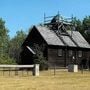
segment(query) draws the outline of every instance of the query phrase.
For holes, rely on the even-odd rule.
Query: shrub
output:
[[[39,45],[35,44],[34,47],[36,53],[33,57],[35,65],[36,64],[40,64],[40,70],[44,70],[48,69],[48,64],[46,59],[43,54],[44,47],[40,47]]]
[[[16,64],[16,61],[8,56],[9,55],[0,55],[0,64]]]

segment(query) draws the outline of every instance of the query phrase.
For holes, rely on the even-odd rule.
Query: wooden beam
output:
[[[19,67],[24,68],[33,68],[35,66],[33,65],[0,65],[0,68],[21,68]]]

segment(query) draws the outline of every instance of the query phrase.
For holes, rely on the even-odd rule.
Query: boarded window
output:
[[[62,49],[58,49],[58,56],[62,56],[63,54],[63,53]]]
[[[82,57],[82,51],[78,51],[78,57]]]
[[[73,52],[72,50],[69,50],[69,56],[72,56]]]

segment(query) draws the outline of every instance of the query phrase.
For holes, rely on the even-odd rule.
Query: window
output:
[[[72,56],[73,55],[73,51],[71,50],[69,50],[69,56]]]
[[[58,49],[58,56],[62,56],[63,52],[62,54],[62,49]]]
[[[82,57],[82,51],[78,51],[78,57]]]

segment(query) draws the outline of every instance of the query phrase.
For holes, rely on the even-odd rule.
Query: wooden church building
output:
[[[49,17],[53,19],[49,20],[46,20],[48,18],[44,19],[47,21],[45,21],[44,25],[33,26],[24,42],[23,41],[21,56],[21,64],[31,64],[35,63],[33,61],[33,55],[37,54],[37,52],[35,52],[34,48],[34,44],[36,44],[40,47],[44,47],[44,50],[42,52],[44,57],[45,57],[49,67],[59,66],[60,67],[65,67],[72,63],[80,65],[81,62],[83,58],[89,59],[90,57],[90,46],[89,44],[79,32],[75,30],[74,26],[68,21],[67,22],[65,18],[65,20],[59,17],[61,16],[57,15],[55,16],[52,18],[53,17]]]

